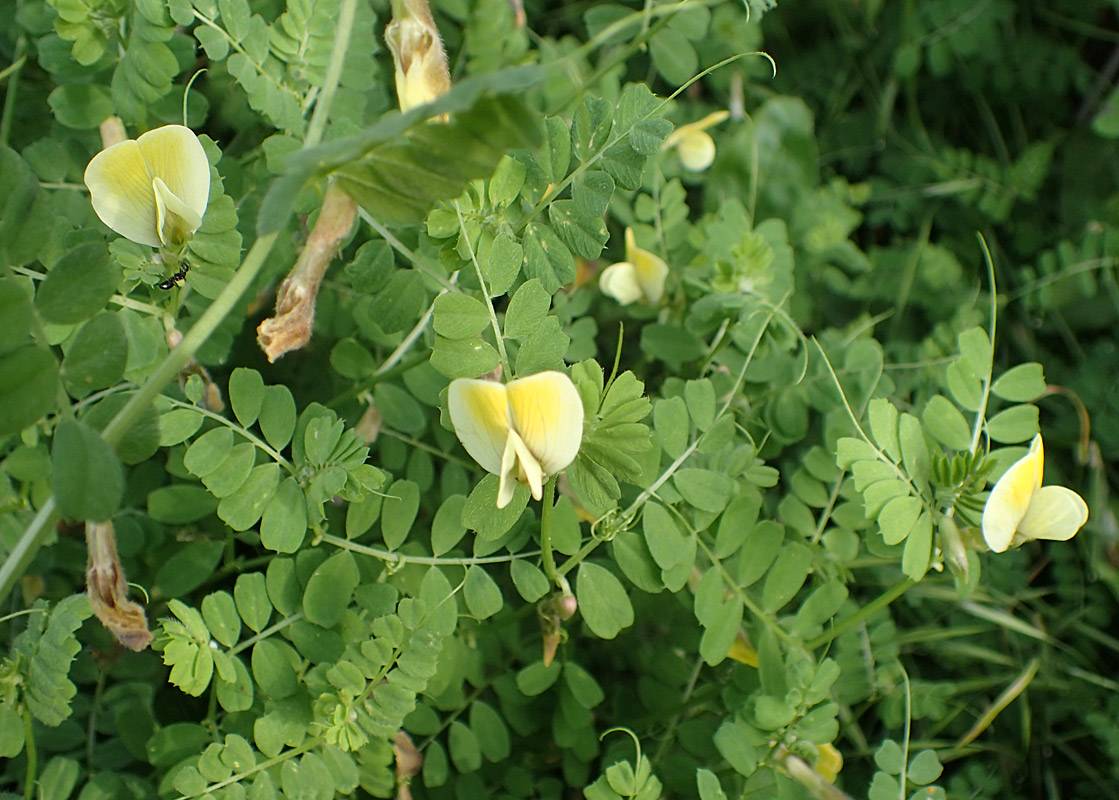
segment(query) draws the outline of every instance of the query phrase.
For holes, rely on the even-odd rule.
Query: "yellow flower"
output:
[[[982,517],[982,530],[985,541],[992,551],[1001,552],[1033,539],[1069,540],[1087,520],[1088,510],[1086,503],[1076,492],[1061,486],[1042,486],[1044,456],[1042,438],[1038,435],[1033,438],[1028,454],[1013,464],[997,481],[985,505]]]
[[[716,147],[713,140],[706,130],[723,121],[729,117],[729,111],[721,110],[710,114],[698,121],[678,127],[665,139],[662,149],[676,148],[683,166],[690,171],[702,171],[708,168],[714,160]]]
[[[450,90],[450,79],[446,56],[439,32],[430,11],[427,0],[392,0],[393,18],[385,31],[385,38],[394,60],[396,89],[401,112],[433,101]]]
[[[815,771],[829,782],[834,783],[844,763],[841,753],[831,744],[818,745],[818,757],[814,766]]]
[[[113,231],[135,242],[156,247],[181,247],[199,227],[207,207],[210,183],[210,166],[202,145],[192,130],[180,125],[168,125],[147,132],[135,140],[124,140],[96,154],[85,170],[84,181],[90,192],[92,205],[99,218]]]
[[[662,259],[650,252],[637,247],[632,229],[627,228],[625,233],[626,253],[626,261],[612,264],[602,272],[599,283],[601,291],[624,305],[640,300],[650,304],[656,304],[663,297],[665,280],[668,272],[668,266]]]
[[[544,480],[567,467],[576,457],[581,443],[584,415],[581,399],[572,381],[564,374],[554,371],[546,371],[505,384],[473,379],[460,378],[451,382],[448,395],[448,409],[456,434],[471,457],[487,471],[500,477],[497,507],[504,508],[512,498],[516,481],[527,484],[536,500],[541,499]]]

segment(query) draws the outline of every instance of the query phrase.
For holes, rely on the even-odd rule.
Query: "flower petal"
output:
[[[517,482],[527,483],[534,498],[539,501],[542,497],[543,477],[541,466],[518,434],[510,430],[502,457],[499,488],[496,506],[500,509],[505,507],[512,499]]]
[[[508,435],[511,429],[505,386],[493,382],[460,378],[451,382],[448,392],[448,411],[456,434],[466,450],[483,469],[493,474],[502,475],[503,454],[506,450]]]
[[[193,131],[183,125],[167,125],[142,134],[136,141],[153,177],[161,178],[173,194],[177,197],[201,219],[207,208],[210,183],[210,165],[203,146]]]
[[[644,299],[645,295],[637,278],[636,271],[631,263],[620,262],[611,265],[602,272],[599,279],[599,287],[601,292],[613,298],[621,305],[626,305]]]
[[[1043,451],[1041,436],[1034,437],[1028,454],[1016,462],[1001,476],[993,488],[984,508],[982,519],[982,531],[985,540],[992,551],[1003,552],[1011,545],[1015,532],[1029,508],[1033,494],[1042,483]]]
[[[562,471],[573,461],[581,445],[583,430],[584,412],[582,402],[573,383],[564,373],[547,371],[511,382],[506,386],[509,410],[513,426],[546,474],[550,476]]]
[[[1063,541],[1071,538],[1088,519],[1088,509],[1086,503],[1076,492],[1061,486],[1044,486],[1035,491],[1026,514],[1018,526],[1015,543],[1036,539],[1056,540]]]
[[[681,163],[686,169],[696,172],[706,170],[713,163],[716,152],[716,146],[711,136],[703,131],[693,131],[680,138],[677,147]]]
[[[157,228],[160,239],[163,244],[177,247],[185,243],[201,224],[201,217],[172,192],[163,180],[158,176],[153,179],[153,191],[156,198]]]
[[[152,185],[153,176],[136,140],[126,140],[103,150],[92,159],[85,170],[84,181],[90,192],[92,205],[97,215],[110,229],[132,241],[154,247],[161,245],[156,223],[157,216],[156,201]]]
[[[664,293],[664,285],[668,272],[668,267],[664,260],[650,252],[636,246],[635,239],[632,229],[626,228],[626,248],[627,258],[633,266],[636,279],[647,303],[654,304],[660,301]]]

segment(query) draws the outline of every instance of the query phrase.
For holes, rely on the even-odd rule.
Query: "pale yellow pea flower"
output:
[[[612,264],[602,272],[599,281],[601,291],[624,305],[639,301],[651,304],[659,303],[664,293],[664,285],[668,272],[668,267],[664,260],[652,253],[636,246],[635,238],[632,229],[627,228],[625,233],[626,261]]]
[[[729,111],[721,110],[710,114],[699,121],[683,125],[675,129],[664,141],[662,149],[677,149],[682,165],[688,170],[698,172],[707,169],[713,162],[716,150],[715,143],[706,130],[723,121],[729,117]]]
[[[202,144],[190,129],[180,125],[168,125],[147,132],[135,140],[125,140],[109,147],[94,156],[85,170],[84,178],[96,214],[113,231],[135,242],[155,247],[179,248],[189,240],[201,224],[208,202],[210,182],[210,166]]]
[[[1076,492],[1061,486],[1042,486],[1044,459],[1042,438],[1039,434],[1033,439],[1028,453],[1009,468],[997,481],[985,505],[982,517],[982,533],[989,548],[995,552],[1004,552],[1010,547],[1035,539],[1069,540],[1089,518],[1087,504]]]
[[[385,30],[385,39],[392,54],[395,66],[395,80],[400,110],[404,111],[431,102],[448,91],[451,85],[447,59],[440,35],[426,0],[392,0],[393,19]]]
[[[511,501],[517,481],[528,485],[535,499],[541,500],[544,481],[571,465],[578,452],[582,439],[584,412],[579,394],[569,377],[557,371],[546,371],[505,384],[488,381],[460,378],[451,382],[448,394],[448,411],[456,434],[468,453],[481,467],[500,478],[497,507],[502,509]]]

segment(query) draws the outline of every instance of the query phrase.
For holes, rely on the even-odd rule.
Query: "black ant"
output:
[[[158,284],[159,288],[163,290],[170,290],[176,286],[185,279],[186,275],[190,268],[188,263],[183,262],[180,266],[177,272],[169,278]]]

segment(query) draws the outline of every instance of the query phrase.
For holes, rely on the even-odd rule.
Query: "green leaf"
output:
[[[901,451],[898,436],[898,410],[890,401],[884,398],[877,398],[871,401],[868,410],[872,436],[880,449],[892,460],[896,463],[901,461]]]
[[[1038,409],[1036,405],[1016,405],[1004,410],[987,420],[987,431],[992,440],[1001,443],[1011,444],[1027,441],[1039,432]]]
[[[265,387],[260,373],[255,370],[244,368],[237,368],[231,374],[229,380],[229,399],[234,413],[241,425],[247,428],[253,425],[257,420],[261,412],[265,398]]]
[[[551,294],[544,289],[540,281],[534,278],[523,283],[510,300],[505,314],[504,325],[505,338],[521,339],[537,331],[547,315],[551,302]]]
[[[504,603],[500,588],[486,570],[475,564],[468,568],[463,591],[467,607],[476,619],[485,619],[500,611]]]
[[[906,771],[906,778],[913,783],[924,786],[938,779],[943,772],[943,768],[935,751],[926,749],[918,752],[911,760]]]
[[[40,284],[35,301],[37,310],[44,321],[61,324],[75,324],[90,318],[103,308],[118,288],[121,278],[121,270],[111,260],[107,247],[102,243],[85,243],[68,250],[51,268],[45,280]]]
[[[688,81],[698,70],[698,58],[695,49],[685,36],[672,28],[666,27],[657,32],[649,42],[650,53],[658,71],[670,84],[678,86]]]
[[[608,173],[596,170],[589,170],[579,174],[572,182],[572,196],[575,212],[580,218],[587,219],[600,218],[605,214],[615,188],[615,183]]]
[[[524,257],[523,246],[505,232],[501,232],[491,240],[485,239],[479,249],[478,256],[482,273],[491,294],[495,298],[505,294],[512,285],[519,274]]]
[[[653,558],[661,569],[668,570],[676,566],[685,556],[688,549],[685,535],[681,531],[669,511],[657,502],[648,502],[643,512],[643,530],[646,543]]]
[[[217,509],[217,515],[235,531],[244,531],[254,526],[260,519],[272,498],[280,480],[280,466],[273,461],[253,467],[247,478],[235,492],[221,499]]]
[[[874,755],[874,761],[878,768],[891,775],[900,775],[905,766],[904,754],[900,746],[894,740],[885,740]]]
[[[155,576],[155,583],[163,594],[170,597],[183,596],[189,593],[209,579],[221,558],[223,550],[222,541],[198,541],[184,546],[160,564]]]
[[[990,340],[985,330],[977,327],[961,333],[958,337],[958,342],[961,354],[973,375],[983,380],[991,374],[992,358],[992,348]]]
[[[297,679],[291,660],[298,658],[288,645],[280,643],[274,638],[268,638],[257,642],[253,647],[251,661],[252,671],[256,685],[270,698],[277,700],[291,696],[297,690]]]
[[[494,475],[486,475],[477,485],[469,496],[463,508],[462,522],[469,530],[474,530],[483,541],[491,541],[499,539],[513,527],[527,506],[530,494],[527,488],[520,484],[516,486],[512,500],[502,510],[496,507],[499,478]]]
[[[518,98],[507,96],[479,98],[471,107],[452,115],[448,123],[427,122],[405,131],[408,123],[418,122],[418,113],[386,117],[356,138],[323,144],[288,160],[291,167],[318,158],[320,168],[335,161],[343,165],[335,171],[335,180],[364,208],[380,220],[400,224],[419,224],[437,201],[457,198],[471,179],[489,177],[508,150],[533,144],[540,136],[533,116]],[[430,114],[440,107],[462,106],[463,96],[471,89],[499,77],[492,74],[463,82],[426,111]],[[266,199],[262,222],[273,219],[272,204],[279,206],[280,198],[273,196],[274,188]],[[531,73],[522,69],[521,74],[527,78]]]
[[[56,87],[48,96],[47,101],[56,119],[64,126],[80,130],[96,129],[103,121],[114,113],[113,103],[108,88],[94,83],[81,84],[68,84]]]
[[[241,628],[241,619],[239,615],[233,598],[228,592],[220,591],[209,594],[203,599],[201,605],[201,611],[203,619],[214,638],[227,647],[233,647],[239,639]]]
[[[913,580],[919,580],[927,571],[931,560],[933,524],[931,515],[926,510],[920,516],[906,541],[902,562],[902,571]]]
[[[28,659],[26,684],[24,689],[27,705],[34,717],[45,725],[58,726],[71,715],[70,702],[77,690],[68,677],[71,665],[81,646],[74,634],[92,612],[84,594],[69,596],[58,603],[48,617],[44,614],[34,614],[29,621],[28,628],[15,639],[14,648]],[[46,603],[38,603],[36,609],[46,611]]]
[[[448,292],[436,298],[432,320],[432,327],[438,335],[452,339],[463,339],[475,336],[490,323],[489,314],[485,305],[476,299],[464,294]]]
[[[549,219],[552,227],[559,238],[575,256],[586,258],[598,258],[610,236],[601,215],[588,216],[580,213],[573,200],[555,200],[549,206]]]
[[[955,450],[965,451],[971,448],[971,432],[968,424],[962,413],[946,398],[940,395],[935,395],[930,399],[922,415],[922,419],[930,434],[945,446]]]
[[[576,588],[576,595],[580,612],[591,631],[597,636],[604,639],[612,639],[623,629],[633,624],[634,618],[633,608],[623,585],[608,569],[585,560],[579,567]]]
[[[724,475],[708,470],[693,468],[680,468],[673,477],[674,485],[686,502],[698,509],[714,513],[720,513],[725,507],[735,486],[734,482]]]
[[[530,697],[538,696],[552,686],[560,676],[562,671],[561,661],[556,660],[546,667],[541,660],[520,670],[515,677],[516,686],[523,695]]]
[[[342,550],[322,562],[314,571],[308,580],[303,599],[303,608],[305,616],[308,620],[323,627],[332,627],[338,623],[349,604],[354,590],[360,582],[360,575],[353,555],[348,551]]]
[[[546,292],[553,294],[563,286],[573,281],[576,275],[575,262],[568,248],[549,226],[538,223],[531,223],[526,229],[524,235],[524,270],[527,277],[539,279]]]
[[[786,545],[780,552],[768,573],[764,586],[762,604],[764,609],[771,612],[779,610],[797,594],[806,579],[812,563],[812,551],[800,542],[793,542]]]
[[[757,769],[758,759],[756,752],[750,740],[750,728],[743,722],[727,718],[717,729],[714,736],[714,743],[720,754],[738,774],[748,777]]]
[[[890,545],[898,544],[906,538],[913,529],[923,509],[923,505],[919,499],[908,495],[896,497],[887,502],[878,516],[878,522],[885,542]]]
[[[261,543],[267,549],[283,553],[293,553],[298,551],[304,539],[308,526],[306,501],[304,493],[294,478],[288,477],[281,482],[272,496],[262,514],[260,527]]]
[[[498,165],[489,183],[488,194],[491,204],[497,208],[503,208],[511,204],[517,197],[524,183],[526,175],[526,168],[524,163],[507,154]]]
[[[669,456],[675,459],[682,455],[687,448],[690,430],[689,416],[685,399],[680,396],[655,400],[653,410],[654,428],[658,435],[662,447]]]
[[[455,494],[446,498],[437,511],[431,525],[431,543],[433,555],[440,556],[454,548],[466,533],[466,528],[462,521],[462,514],[467,498],[459,494]]]
[[[727,797],[721,786],[718,777],[712,772],[704,767],[696,771],[697,787],[700,800],[727,800]]]
[[[79,328],[63,362],[63,381],[70,396],[81,399],[101,389],[114,385],[124,374],[125,362],[128,358],[129,344],[119,317],[112,313],[102,312]]]
[[[123,468],[117,456],[96,431],[83,423],[66,420],[61,422],[56,429],[51,451],[53,487],[59,513],[72,519],[100,521],[107,519],[119,508],[124,492],[124,477]]]
[[[494,347],[484,340],[476,338],[466,339],[452,339],[436,336],[430,363],[441,374],[451,379],[461,377],[474,378],[492,371],[500,361],[498,354]]]
[[[382,505],[381,518],[382,535],[386,545],[391,550],[396,549],[407,540],[418,511],[420,499],[420,491],[418,485],[408,480],[397,480],[389,487]]]
[[[1034,362],[1017,365],[1003,373],[992,385],[991,389],[992,393],[1001,398],[1010,402],[1025,403],[1034,401],[1046,392],[1046,386],[1042,365]]]
[[[0,437],[16,433],[54,411],[57,407],[59,368],[54,356],[47,348],[30,345],[0,357]]]
[[[284,449],[290,441],[294,431],[297,419],[296,407],[293,395],[286,386],[266,386],[264,392],[262,404],[257,422],[266,441],[274,448],[278,450]]]
[[[269,597],[266,578],[260,573],[255,572],[241,574],[237,579],[234,588],[234,598],[239,613],[246,624],[256,633],[260,633],[267,625],[272,613],[272,605]]]
[[[217,510],[218,500],[201,487],[182,484],[162,487],[152,491],[147,498],[149,516],[157,522],[173,525],[186,524],[200,520]]]
[[[496,763],[502,762],[509,757],[511,750],[509,731],[503,718],[493,707],[482,701],[476,700],[471,706],[469,715],[470,727],[476,737],[482,753],[487,760]]]

